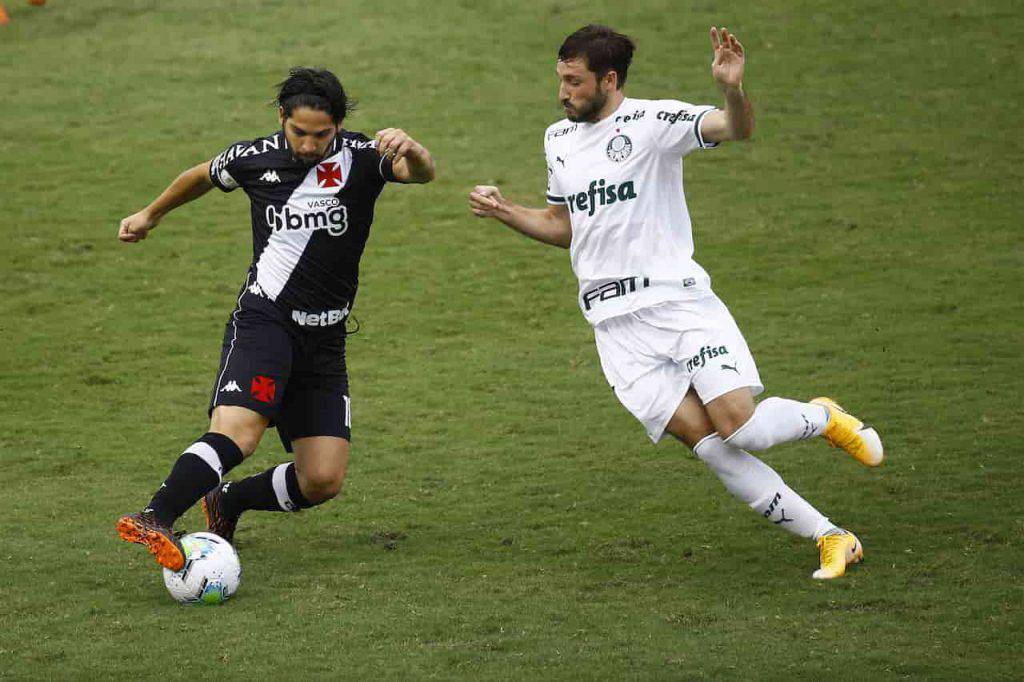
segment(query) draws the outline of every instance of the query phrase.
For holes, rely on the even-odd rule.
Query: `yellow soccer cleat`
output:
[[[842,577],[845,573],[848,565],[859,563],[863,557],[863,547],[855,535],[846,531],[822,536],[817,542],[820,554],[820,568],[814,571],[812,577],[816,579],[832,579]]]
[[[884,454],[882,443],[875,429],[867,426],[857,418],[847,412],[832,399],[825,397],[818,397],[809,402],[828,408],[829,418],[823,436],[831,446],[840,448],[866,466],[877,467],[883,462]]]

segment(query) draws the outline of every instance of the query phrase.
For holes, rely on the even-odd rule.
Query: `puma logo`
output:
[[[556,156],[556,161],[558,161],[564,168],[565,164],[565,161],[560,157]]]
[[[731,366],[727,365],[723,363],[722,365],[721,363],[721,369],[724,370],[731,370],[739,374],[737,367],[738,363],[735,364]]]

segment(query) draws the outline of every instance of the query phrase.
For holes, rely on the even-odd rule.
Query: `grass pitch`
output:
[[[0,269],[0,481],[0,679],[762,679],[881,678],[1010,679],[1019,675],[1024,517],[1021,510],[1022,186],[1020,122],[1023,14],[1014,2],[682,3],[396,1],[388,3],[54,0],[42,9],[11,0],[12,24],[0,29]],[[879,427],[891,458],[880,471],[866,471],[817,442],[777,448],[764,456],[792,486],[865,541],[868,561],[840,582],[814,583],[815,548],[765,524],[728,496],[709,472],[678,444],[653,447],[603,383],[589,329],[577,311],[567,255],[470,216],[464,196],[475,183],[496,182],[514,200],[541,205],[544,183],[541,133],[560,113],[555,101],[554,54],[563,35],[596,19],[639,39],[628,94],[716,103],[706,30],[713,21],[736,31],[749,52],[747,83],[757,114],[755,141],[691,156],[685,174],[700,260],[744,330],[771,393],[795,397],[831,394]],[[333,67],[360,104],[352,129],[402,126],[433,150],[440,172],[434,185],[386,189],[368,248],[356,313],[364,327],[348,346],[355,426],[353,461],[342,498],[303,515],[249,514],[238,536],[245,577],[238,597],[223,608],[181,608],[171,601],[148,554],[115,540],[114,518],[143,504],[182,448],[202,432],[222,331],[251,253],[246,198],[214,194],[171,215],[145,244],[125,247],[114,239],[117,220],[147,203],[176,173],[234,141],[273,130],[272,84],[296,63]],[[272,432],[239,477],[283,460]],[[181,525],[200,527],[197,509]]]

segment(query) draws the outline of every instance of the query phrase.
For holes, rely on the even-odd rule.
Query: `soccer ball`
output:
[[[232,596],[240,585],[241,567],[237,554],[231,544],[216,534],[205,532],[198,532],[181,537],[181,543],[187,557],[183,569],[176,572],[163,568],[164,583],[172,597],[180,603],[220,604]]]

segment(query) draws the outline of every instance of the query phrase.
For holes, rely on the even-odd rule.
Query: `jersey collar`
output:
[[[624,96],[618,107],[614,110],[605,118],[593,123],[584,123],[585,126],[589,126],[589,129],[595,129],[601,126],[606,125],[618,115],[620,111],[623,111],[630,99],[630,98]]]
[[[344,129],[339,129],[332,141],[330,148],[324,157],[325,159],[337,153],[342,146],[342,133]],[[280,130],[280,135],[284,145],[284,149],[290,152],[293,151],[289,143],[283,127]]]

